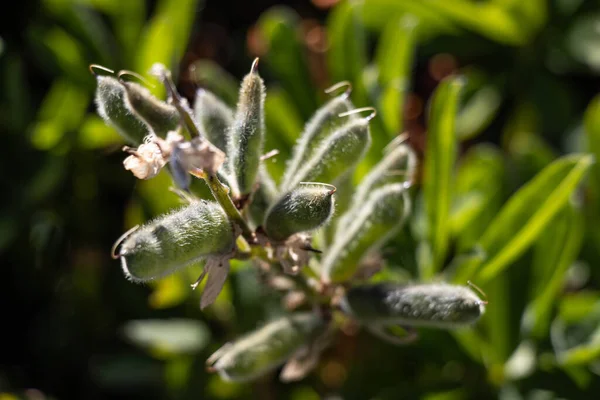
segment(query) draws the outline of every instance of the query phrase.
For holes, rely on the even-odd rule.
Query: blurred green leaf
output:
[[[305,51],[302,44],[299,40],[300,18],[292,8],[277,6],[263,13],[258,22],[260,32],[269,50],[266,56],[266,63],[297,106],[304,118],[308,118],[316,108],[316,98],[315,93],[312,89],[314,85],[309,74],[307,63],[304,55]]]
[[[497,85],[485,77],[484,74],[476,70],[471,70],[466,73],[466,77],[467,81],[465,89],[464,100],[457,117],[457,135],[461,141],[468,140],[475,137],[488,127],[497,114],[502,103],[502,95]]]
[[[596,293],[584,293],[568,296],[561,302],[559,315],[552,325],[551,332],[552,344],[555,351],[558,364],[569,368],[587,364],[598,359],[600,355],[600,296]]]
[[[231,107],[235,107],[237,103],[238,93],[238,80],[216,63],[214,61],[201,59],[192,64],[191,69],[193,80],[201,86],[208,89]]]
[[[594,161],[593,157],[589,155],[574,154],[560,158],[547,167],[512,196],[486,230],[481,239],[480,244],[488,255],[488,260],[480,269],[477,278],[479,282],[484,282],[493,278],[517,258],[534,241],[566,203],[591,165]]]
[[[428,220],[428,235],[433,254],[433,263],[423,267],[421,277],[425,279],[431,279],[444,263],[447,253],[451,227],[449,222],[450,206],[452,199],[452,173],[456,159],[457,147],[457,142],[455,126],[460,93],[464,83],[460,77],[454,77],[443,80],[436,90],[431,105],[429,120],[428,132],[423,189]]]
[[[546,335],[550,320],[550,315],[556,298],[564,283],[567,270],[575,260],[581,247],[583,238],[583,219],[581,213],[569,202],[565,207],[554,219],[539,237],[534,247],[534,255],[532,269],[531,301],[523,317],[523,329],[538,338],[542,338]]]
[[[491,2],[480,2],[476,3],[465,0],[455,0],[451,2],[444,0],[428,0],[423,2],[432,10],[455,21],[458,25],[474,31],[486,37],[502,44],[515,45],[524,45],[528,40],[527,31],[511,13],[495,4]]]
[[[149,350],[154,354],[165,355],[185,354],[199,352],[208,342],[210,333],[204,324],[199,321],[183,319],[168,319],[164,320],[152,319],[146,320],[134,320],[127,322],[123,328],[123,331],[128,340],[140,347]]]
[[[78,141],[80,146],[85,149],[95,149],[108,147],[123,143],[123,139],[114,129],[110,127],[99,117],[95,115],[88,115],[83,121],[80,129],[79,130],[79,136]]]
[[[580,17],[574,21],[570,30],[567,34],[567,44],[570,52],[573,57],[590,68],[596,71],[600,71],[600,30],[597,28],[600,23],[600,13],[589,13]]]
[[[302,131],[303,127],[303,121],[289,96],[288,92],[277,87],[268,89],[267,96],[265,100],[265,123],[268,134],[265,143],[265,153],[274,149],[279,151],[279,155],[264,162],[268,170],[272,177],[278,182],[283,175],[285,168],[285,163],[290,157],[292,147]]]
[[[194,19],[197,15],[196,11],[198,7],[199,0],[183,0],[175,2],[166,0],[162,0],[157,4],[155,12],[144,30],[137,54],[135,70],[143,74],[147,73],[152,65],[156,63],[162,63],[172,71],[178,71],[177,67],[185,49]],[[158,94],[164,90],[161,85],[157,85],[153,91]]]
[[[388,23],[382,34],[377,49],[376,58],[379,82],[382,88],[378,109],[388,134],[394,136],[402,132],[403,126],[404,99],[409,86],[416,43],[416,32],[417,20],[411,16],[404,16]]]
[[[461,159],[457,171],[453,189],[454,196],[450,219],[453,235],[457,242],[457,249],[461,252],[468,251],[479,239],[500,208],[504,199],[503,192],[503,187],[506,173],[504,163],[504,158],[500,150],[488,144],[481,144],[471,148]],[[463,278],[468,280],[468,276]]]
[[[587,150],[594,155],[596,159],[600,159],[600,95],[596,95],[590,102],[585,111],[584,118],[584,125],[587,142]],[[593,176],[596,186],[600,186],[600,166],[597,162],[593,167]]]
[[[328,65],[333,81],[349,80],[353,86],[352,97],[358,106],[367,106],[368,102],[365,85],[363,81],[363,72],[367,64],[367,51],[366,34],[360,17],[364,8],[364,1],[346,1],[341,3],[330,13],[327,23],[327,30],[330,47],[327,57]]]
[[[448,33],[456,33],[457,30],[454,24],[446,17],[435,11],[424,2],[420,1],[392,0],[365,0],[362,14],[365,24],[369,29],[380,30],[391,20],[399,17],[404,14],[410,14],[419,18],[420,22],[419,29],[419,36],[423,35],[427,37],[441,32]]]
[[[522,379],[530,375],[535,371],[536,365],[536,349],[535,344],[531,341],[522,341],[504,365],[504,375],[509,380],[513,380]]]

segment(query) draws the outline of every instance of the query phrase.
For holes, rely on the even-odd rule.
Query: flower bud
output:
[[[319,149],[320,145],[340,127],[348,121],[348,117],[340,117],[338,115],[354,108],[352,104],[345,94],[332,99],[316,111],[316,112],[307,123],[304,130],[294,148],[292,157],[287,166],[283,180],[282,188],[285,190],[287,188],[286,184],[293,180],[294,176],[297,172],[315,153]]]
[[[97,75],[97,88],[95,98],[98,113],[104,120],[109,125],[115,128],[120,135],[129,143],[134,145],[138,145],[142,143],[145,136],[151,133],[149,126],[134,112],[126,98],[126,93],[125,89],[118,80],[110,76],[105,76]]]
[[[236,178],[237,187],[234,188],[234,195],[238,196],[247,194],[252,192],[258,171],[263,148],[264,126],[264,109],[265,89],[263,81],[258,74],[256,59],[250,72],[243,79],[240,90],[238,103],[233,125],[230,131],[231,133],[228,152],[230,163],[230,170]]]
[[[176,130],[180,122],[180,115],[175,107],[160,100],[153,96],[148,89],[136,83],[121,81],[127,92],[127,99],[131,107],[153,130],[158,136],[165,137],[168,131]]]
[[[215,370],[224,380],[242,382],[257,378],[277,368],[296,353],[300,349],[325,331],[327,324],[321,316],[313,313],[296,313],[289,316],[283,317],[276,320],[232,343],[224,345],[206,360],[211,370]]]
[[[351,278],[357,270],[362,259],[371,252],[376,251],[388,241],[392,236],[398,232],[410,210],[410,203],[405,184],[389,184],[372,192],[367,200],[362,206],[360,211],[346,228],[336,234],[332,245],[327,252],[322,264],[322,279],[327,282],[340,282]]]
[[[291,189],[301,181],[317,181],[331,183],[335,183],[336,179],[340,177],[358,163],[362,158],[370,145],[371,138],[368,124],[369,120],[365,118],[348,121],[322,143],[311,158],[295,175],[291,182],[286,186]]]
[[[233,124],[234,118],[233,111],[223,102],[212,93],[204,89],[198,89],[194,105],[194,115],[201,129],[202,133],[208,140],[222,151],[227,152],[229,129]]]
[[[183,208],[161,217],[138,229],[124,239],[118,253],[122,261],[123,271],[128,278],[134,281],[146,281],[163,277],[186,265],[197,261],[206,256],[225,253],[231,250],[234,243],[234,234],[231,224],[223,210],[217,203],[204,201],[197,201]]]
[[[300,183],[291,191],[282,196],[267,213],[265,219],[264,228],[269,238],[275,241],[283,241],[293,234],[301,232],[312,231],[319,228],[327,222],[333,213],[334,207],[334,202],[333,195],[335,192],[335,187],[331,185],[319,183]]]
[[[398,324],[405,326],[419,326],[443,328],[455,328],[476,322],[484,312],[486,302],[481,300],[469,287],[441,283],[409,285],[402,285],[390,283],[379,283],[381,284],[355,286],[349,289],[340,304],[343,311],[351,315],[359,321],[364,323],[385,325]]]

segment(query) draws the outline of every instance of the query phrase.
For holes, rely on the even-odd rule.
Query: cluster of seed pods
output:
[[[254,258],[258,265],[267,265],[271,273],[289,273],[304,281],[303,290],[313,290],[321,299],[328,294],[323,288],[347,288],[340,299],[308,305],[311,310],[286,315],[219,349],[208,361],[209,368],[228,380],[245,381],[267,373],[286,363],[281,376],[284,380],[299,379],[315,365],[335,326],[331,314],[338,311],[370,326],[374,332],[385,338],[382,330],[391,325],[455,328],[475,322],[483,312],[484,304],[469,288],[444,284],[392,285],[369,285],[353,283],[366,259],[375,254],[400,231],[411,210],[410,190],[417,160],[411,149],[400,140],[393,141],[382,158],[354,189],[336,193],[336,186],[345,187],[372,142],[369,123],[376,113],[372,108],[355,108],[349,97],[351,87],[346,83],[335,85],[329,92],[347,88],[343,93],[335,95],[315,112],[300,135],[282,177],[275,181],[264,166],[265,119],[264,114],[265,88],[256,59],[250,71],[242,80],[236,110],[232,109],[207,89],[198,89],[192,108],[178,95],[164,66],[153,69],[166,86],[169,100],[158,100],[146,87],[125,78],[141,76],[127,71],[116,74],[102,67],[92,66],[92,72],[107,71],[107,75],[97,75],[96,101],[98,112],[133,148],[125,148],[130,154],[124,165],[140,179],[152,178],[167,164],[174,183],[190,204],[127,232],[115,245],[112,256],[120,259],[126,278],[141,282],[160,278],[190,264],[204,260],[205,269],[194,287],[208,275],[201,301],[202,309],[214,301],[226,280],[231,258]],[[196,199],[189,189],[192,176],[204,178],[215,199]],[[312,233],[328,225],[320,252],[313,248]],[[239,238],[246,241],[246,247],[260,247],[263,251],[249,252],[239,248]],[[313,279],[303,274],[301,269],[310,264]],[[343,196],[347,199],[336,209],[336,196]]]

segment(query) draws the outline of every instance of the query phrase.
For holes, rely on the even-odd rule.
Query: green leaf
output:
[[[533,276],[532,299],[524,315],[523,324],[526,331],[531,331],[532,335],[542,339],[547,333],[552,309],[556,299],[564,283],[567,270],[575,260],[581,248],[584,233],[583,218],[580,212],[571,204],[567,204],[565,208],[556,216],[550,225],[540,236],[534,247],[534,255],[532,267]]]
[[[490,2],[476,3],[465,0],[455,0],[451,2],[444,0],[429,0],[423,2],[433,11],[454,21],[456,24],[468,29],[472,30],[481,35],[502,44],[513,45],[524,45],[529,39],[527,30],[522,27],[520,23],[509,11]]]
[[[479,239],[500,208],[503,200],[503,188],[505,177],[504,159],[500,150],[487,144],[481,144],[471,148],[461,159],[454,184],[454,196],[450,222],[452,227],[452,235],[456,238],[458,250],[462,252],[467,251],[472,248]]]
[[[423,265],[422,278],[429,279],[441,268],[447,254],[451,226],[449,220],[452,191],[452,174],[456,160],[457,144],[455,125],[461,90],[464,85],[462,78],[453,77],[444,80],[437,88],[432,101],[429,122],[423,187],[428,224],[428,231],[429,239],[433,253],[433,262],[429,265]]]
[[[416,44],[416,32],[417,20],[411,16],[407,16],[389,22],[382,34],[377,50],[376,59],[379,75],[379,82],[383,90],[379,102],[379,110],[388,134],[394,136],[402,131],[402,120],[405,94],[409,86],[412,67]]]
[[[265,101],[265,122],[267,134],[265,136],[265,151],[270,151],[276,148],[279,152],[278,156],[264,162],[264,164],[273,178],[277,181],[282,177],[286,166],[286,162],[289,158],[291,153],[291,149],[302,129],[303,125],[303,121],[287,92],[281,88],[277,87],[267,88],[267,95]]]
[[[139,45],[136,62],[136,70],[146,74],[154,63],[161,63],[172,71],[177,71],[178,60],[181,59],[186,48],[199,1],[195,0],[184,0],[175,2],[163,0],[157,4],[155,13],[150,21],[146,26]],[[158,85],[153,92],[157,94],[162,93],[162,86]]]
[[[239,86],[237,79],[212,60],[200,59],[192,64],[190,71],[193,81],[203,87],[207,88],[228,105],[233,108],[236,106],[237,102]]]
[[[367,47],[365,33],[360,16],[364,7],[364,1],[358,1],[354,2],[346,1],[335,7],[329,16],[327,23],[327,31],[330,44],[330,49],[327,56],[329,70],[334,81],[350,80],[354,86],[352,96],[358,106],[366,106],[368,101],[365,86],[363,80],[363,72],[367,64]]]
[[[480,283],[490,280],[507,267],[533,243],[554,217],[565,205],[581,180],[594,161],[592,156],[585,154],[572,154],[561,158],[557,160],[543,170],[528,183],[515,193],[492,222],[483,235],[480,244],[488,256],[488,261],[480,268],[477,279]]]
[[[316,107],[316,94],[313,89],[314,85],[310,77],[303,46],[298,39],[298,34],[300,26],[300,18],[292,8],[280,6],[276,6],[263,13],[258,23],[258,27],[268,49],[265,59],[268,67],[278,79],[281,84],[294,101],[304,117],[308,118]]]
[[[466,73],[467,83],[465,89],[464,100],[457,118],[457,133],[461,141],[474,138],[487,128],[497,114],[502,103],[502,97],[500,85],[504,80],[498,79],[492,81],[488,78],[479,70],[471,70]]]
[[[600,95],[598,95],[592,99],[586,109],[584,116],[584,126],[587,142],[587,150],[593,154],[598,159],[600,159]],[[593,174],[594,180],[597,185],[600,185],[600,165],[596,164],[593,168]]]
[[[149,350],[156,355],[168,355],[194,353],[200,351],[208,342],[210,334],[206,326],[200,321],[185,319],[168,319],[164,320],[154,319],[148,320],[136,320],[128,321],[123,328],[123,332],[129,341],[138,346]]]
[[[590,68],[596,71],[600,71],[600,53],[597,48],[600,44],[600,33],[597,27],[600,22],[600,13],[590,13],[582,16],[576,20],[571,28],[567,33],[567,45],[570,52],[573,57]]]
[[[421,36],[426,36],[436,35],[440,33],[455,33],[458,31],[454,23],[445,16],[431,9],[425,2],[419,1],[377,0],[365,0],[362,14],[366,28],[375,30],[379,30],[386,25],[388,21],[395,19],[405,14],[410,14],[418,17],[420,22],[419,29],[419,33],[420,39],[425,39]]]

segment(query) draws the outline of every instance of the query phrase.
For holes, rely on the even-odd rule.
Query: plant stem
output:
[[[214,197],[221,206],[232,222],[236,224],[241,229],[244,239],[250,244],[256,243],[256,237],[247,224],[233,203],[228,193],[228,189],[221,183],[215,174],[204,174],[202,176],[208,185]]]

